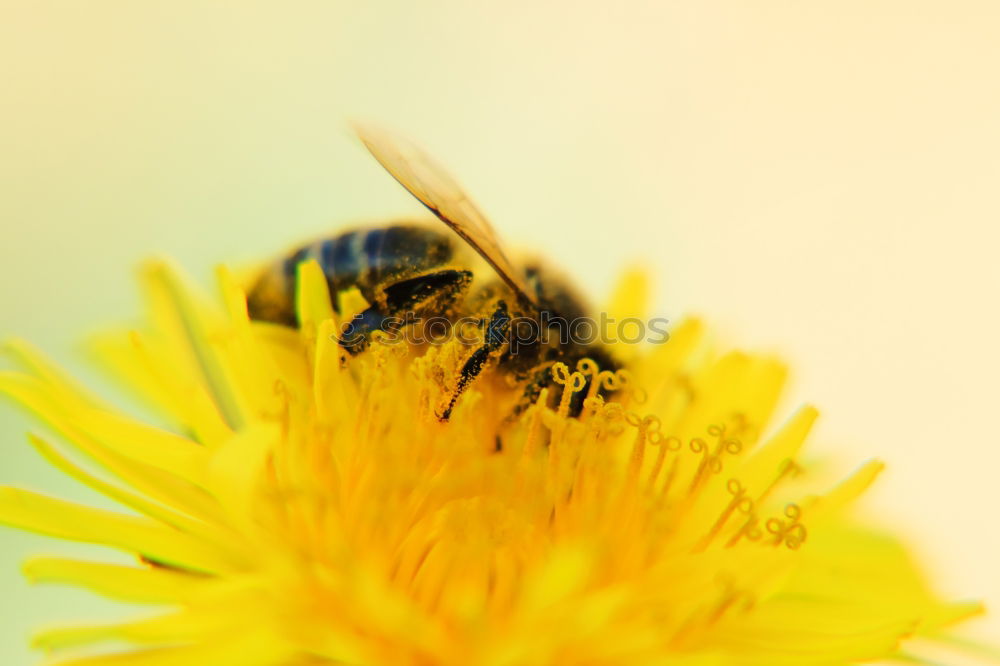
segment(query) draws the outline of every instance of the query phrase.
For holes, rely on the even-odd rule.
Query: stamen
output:
[[[648,393],[640,387],[634,385],[634,379],[630,372],[623,369],[615,371],[613,384],[615,388],[613,390],[623,393],[620,401],[623,406],[628,407],[630,402],[633,401],[637,404],[642,405],[648,400]]]
[[[576,368],[578,372],[584,375],[587,380],[588,391],[584,399],[584,408],[578,417],[581,422],[586,422],[593,417],[596,411],[587,407],[591,401],[599,399],[603,400],[599,394],[601,379],[601,372],[598,365],[593,359],[587,358],[583,358],[577,362]]]
[[[278,412],[275,416],[281,424],[282,438],[287,440],[290,428],[290,392],[285,382],[280,379],[276,379],[273,386],[274,394],[279,398],[279,408]]]
[[[742,539],[746,539],[752,541],[757,541],[762,537],[762,533],[759,527],[759,522],[756,513],[752,512],[741,527],[726,544],[727,548],[733,547]]]
[[[626,412],[625,417],[626,422],[638,430],[633,445],[627,474],[630,481],[634,481],[638,478],[644,459],[644,452],[648,436],[653,433],[657,433],[662,425],[659,417],[648,415],[642,419],[634,412]]]
[[[743,513],[748,515],[752,513],[754,506],[754,501],[747,496],[747,491],[737,479],[730,479],[727,483],[727,490],[732,498],[715,523],[703,539],[695,549],[695,553],[704,550],[723,528],[734,512],[738,510]]]
[[[386,344],[374,344],[378,341],[373,335],[372,344],[363,362],[370,365],[367,372],[363,373],[364,380],[361,391],[358,410],[360,415],[355,425],[355,436],[362,437],[362,428],[368,428],[367,437],[372,437],[378,421],[373,417],[381,408],[380,394],[385,390],[387,384],[384,369],[392,352]]]
[[[372,332],[371,337],[371,348],[376,361],[376,368],[380,369],[385,366],[391,356],[399,356],[400,346],[389,338],[387,333],[377,330]]]
[[[614,371],[604,370],[599,373],[597,381],[600,382],[601,388],[607,391],[612,392],[618,390],[620,383]]]
[[[675,455],[672,459],[660,492],[662,500],[666,503],[668,501],[671,489],[678,474],[680,457]]]
[[[782,520],[778,518],[771,518],[766,523],[766,530],[774,536],[773,545],[777,547],[782,543],[792,550],[798,549],[804,542],[807,536],[807,530],[799,521],[801,514],[801,509],[797,504],[789,503],[785,508],[784,514],[788,520]]]
[[[709,434],[717,439],[716,446],[710,452],[708,443],[703,438],[693,438],[689,444],[692,452],[704,454],[692,479],[688,494],[693,494],[710,475],[720,473],[723,467],[723,458],[725,454],[737,455],[742,451],[743,445],[739,439],[727,438],[725,426],[712,425],[707,428]]]
[[[742,607],[744,610],[749,608],[754,604],[755,600],[753,596],[747,591],[738,589],[730,580],[723,580],[723,591],[715,608],[708,615],[707,620],[709,624],[719,621],[728,611],[736,606],[737,602],[742,601]]]
[[[758,497],[751,502],[752,506],[761,506],[783,479],[796,474],[800,471],[800,467],[791,459],[785,459],[779,467],[778,474]],[[763,536],[756,513],[751,512],[747,520],[726,544],[727,548],[735,545],[740,539],[745,538],[752,541],[758,540]],[[799,547],[806,537],[804,526],[799,525],[798,527],[788,526],[791,531],[790,537],[792,544],[788,546],[794,549]],[[771,519],[777,521],[771,525],[776,529],[780,529],[782,521],[775,519]]]
[[[558,411],[559,416],[563,418],[568,417],[570,402],[573,394],[582,390],[586,382],[584,375],[579,372],[570,373],[568,368],[565,363],[556,362],[552,370],[555,383],[564,386]]]
[[[608,424],[606,431],[607,434],[613,437],[620,435],[624,430],[625,409],[619,402],[612,402],[605,405],[602,412]]]
[[[598,396],[593,398],[587,398],[584,402],[584,408],[587,412],[586,425],[586,432],[578,449],[575,478],[573,484],[573,492],[579,497],[581,489],[585,488],[584,481],[586,476],[599,467],[595,462],[595,457],[597,453],[597,443],[606,437],[614,423],[622,418],[623,412],[617,403],[605,403],[602,397]]]
[[[594,360],[588,357],[579,360],[576,365],[576,370],[586,376],[591,376],[599,374],[599,366]]]
[[[755,441],[758,434],[758,429],[749,419],[745,413],[741,412],[734,412],[731,417],[731,429],[729,432],[735,437],[743,441]]]
[[[600,378],[602,382],[602,388],[609,391],[619,391],[624,385],[627,379],[625,371],[621,370],[612,371],[608,370],[600,372]]]
[[[668,437],[659,432],[655,432],[650,434],[650,443],[657,447],[657,456],[654,462],[647,484],[647,492],[653,492],[656,482],[665,462],[666,456],[668,451],[674,453],[680,450],[682,446],[681,440],[673,435]]]
[[[618,383],[614,372],[609,370],[601,370],[598,364],[592,359],[588,357],[582,359],[577,362],[576,370],[581,373],[586,377],[590,378],[590,382],[587,395],[587,399],[598,397],[598,392],[602,389],[613,392],[618,389]]]
[[[583,413],[590,418],[595,416],[602,411],[605,404],[604,400],[601,396],[587,397],[583,403]]]
[[[778,474],[758,497],[756,502],[759,506],[768,497],[784,478],[791,476],[797,475],[801,469],[794,460],[789,458],[782,461],[779,467]]]
[[[432,401],[430,388],[433,382],[432,369],[434,367],[433,362],[432,350],[428,350],[428,352],[414,359],[409,366],[411,376],[417,378],[418,391],[415,402],[418,407],[418,413],[421,420],[430,420],[433,413],[431,406]]]
[[[546,406],[548,398],[549,388],[543,388],[540,392],[535,404],[531,409],[530,422],[528,428],[528,432],[522,449],[522,453],[521,457],[522,463],[529,461],[534,452],[537,447],[542,418],[542,413],[546,410]]]

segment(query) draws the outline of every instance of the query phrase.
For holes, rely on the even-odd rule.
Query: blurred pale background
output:
[[[637,258],[652,267],[657,281],[656,312],[673,319],[691,311],[705,314],[736,344],[780,351],[795,365],[785,411],[808,399],[825,413],[813,446],[845,466],[877,454],[891,465],[865,506],[910,537],[947,596],[982,597],[1000,609],[997,404],[1000,363],[998,180],[1000,173],[1000,8],[995,2],[895,0],[608,2],[70,2],[0,1],[0,185],[2,330],[31,340],[91,379],[77,345],[84,333],[133,314],[138,307],[132,271],[139,258],[169,253],[205,281],[216,261],[254,259],[341,224],[419,210],[347,135],[348,118],[374,119],[418,139],[456,172],[511,241],[547,252],[599,298],[621,268]],[[28,589],[16,569],[28,552],[80,550],[6,530],[0,532],[0,663],[18,665],[36,661],[23,644],[29,628],[51,620],[120,616],[122,609],[65,589]],[[46,468],[22,442],[30,421],[3,403],[1,481],[101,503]],[[972,627],[979,637],[1000,637],[994,617]]]

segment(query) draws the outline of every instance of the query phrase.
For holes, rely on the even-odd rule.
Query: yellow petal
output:
[[[117,640],[140,644],[157,643],[164,644],[194,642],[211,643],[219,637],[237,631],[252,631],[262,627],[262,622],[267,619],[267,609],[256,599],[235,598],[223,604],[207,606],[195,606],[130,622],[94,625],[57,627],[36,633],[32,641],[34,647],[47,650],[55,650],[111,640]]]
[[[5,372],[0,374],[0,389],[29,409],[69,440],[76,441],[85,433],[116,453],[161,469],[181,478],[197,483],[207,462],[207,451],[191,441],[154,427],[121,416],[116,413],[85,407],[76,402],[60,401],[47,386],[37,379],[22,374]]]
[[[208,544],[149,520],[81,506],[20,489],[0,487],[0,523],[59,538],[105,545],[142,555],[154,561],[196,571],[213,572],[232,570],[235,564],[232,553],[224,553]]]
[[[165,330],[171,331],[181,353],[186,352],[188,359],[196,370],[220,413],[231,428],[238,429],[247,423],[249,409],[237,386],[232,380],[230,370],[210,342],[212,338],[208,333],[211,329],[179,277],[166,263],[150,263],[145,272],[146,283],[151,292],[151,298]]]
[[[297,270],[296,311],[298,315],[300,328],[314,331],[321,322],[335,318],[331,302],[331,297],[325,275],[316,260],[309,260],[299,264]]]
[[[55,448],[37,436],[28,435],[33,447],[56,468],[73,478],[93,488],[99,492],[149,517],[182,531],[195,535],[206,541],[215,541],[219,528],[212,529],[207,524],[170,510],[163,505],[149,501],[142,497],[100,479],[84,470],[57,452]]]
[[[195,440],[208,446],[230,435],[231,429],[225,422],[207,391],[193,372],[189,372],[184,364],[175,357],[174,350],[153,335],[127,331],[96,336],[90,340],[88,348],[96,363],[127,388],[130,393],[147,402],[172,421],[183,424],[190,430]]]
[[[817,523],[833,517],[846,506],[858,498],[875,480],[885,467],[884,463],[878,460],[870,460],[857,469],[854,473],[829,492],[810,503],[804,512],[806,519],[812,523]]]
[[[72,377],[58,368],[42,354],[40,350],[25,341],[13,339],[4,344],[6,351],[10,353],[27,369],[29,374],[40,379],[42,383],[61,399],[71,400],[90,407],[107,409],[108,407],[91,393],[87,391]]]
[[[751,495],[755,500],[765,493],[778,478],[784,467],[793,463],[806,440],[819,413],[814,407],[807,405],[795,412],[767,442],[751,454],[747,461],[736,470],[735,475],[745,487],[751,491]]]
[[[139,568],[54,557],[37,557],[29,560],[23,565],[23,573],[32,583],[60,583],[84,587],[104,596],[123,601],[147,603],[178,603],[190,597],[194,588],[203,585],[208,578],[200,575],[195,576],[159,567]]]
[[[212,641],[199,644],[62,660],[51,662],[46,666],[273,666],[277,664],[290,663],[297,651],[272,632],[254,627],[217,637]]]
[[[280,438],[280,430],[278,424],[257,422],[231,437],[229,441],[214,452],[209,467],[209,472],[216,497],[229,510],[231,518],[241,523],[250,513],[249,509],[253,506],[253,496],[270,453]]]

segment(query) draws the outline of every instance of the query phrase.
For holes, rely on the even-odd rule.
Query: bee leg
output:
[[[408,312],[415,314],[422,314],[427,312],[440,313],[448,309],[468,288],[472,280],[472,272],[465,270],[445,269],[398,281],[384,288],[384,299],[387,312],[395,316],[402,315]]]
[[[505,301],[499,301],[487,327],[484,344],[475,350],[462,367],[457,383],[446,408],[439,416],[440,421],[447,421],[458,399],[468,386],[482,371],[490,357],[506,347],[510,326],[511,319]]]
[[[356,315],[344,325],[338,343],[342,348],[352,355],[356,355],[368,347],[373,333],[377,330],[383,330],[388,318],[374,307],[370,307]]]
[[[376,331],[394,332],[407,323],[407,313],[418,315],[428,311],[441,312],[455,302],[471,283],[472,275],[470,271],[446,269],[399,281],[386,287],[383,293],[384,306],[372,306],[357,314],[344,327],[338,344],[353,356],[369,347],[372,334]]]

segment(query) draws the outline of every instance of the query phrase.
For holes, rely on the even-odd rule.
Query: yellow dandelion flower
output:
[[[110,546],[137,556],[133,566],[41,556],[24,564],[30,580],[78,585],[110,598],[151,604],[151,614],[126,623],[47,630],[33,640],[65,666],[284,665],[346,664],[453,665],[635,664],[708,665],[844,664],[896,654],[902,638],[933,631],[979,610],[977,605],[938,601],[896,540],[855,525],[845,511],[881,471],[880,462],[868,462],[834,488],[812,488],[799,453],[818,412],[806,405],[777,426],[768,426],[786,373],[779,361],[741,353],[715,355],[698,320],[677,325],[669,342],[634,357],[627,372],[610,373],[590,362],[554,368],[556,384],[516,419],[508,419],[515,395],[501,382],[480,382],[465,394],[447,424],[434,417],[463,353],[454,343],[420,349],[382,342],[344,363],[334,335],[338,326],[320,268],[307,262],[299,268],[299,330],[249,320],[243,293],[229,273],[220,270],[221,304],[197,292],[164,263],[145,271],[151,324],[147,330],[113,336],[100,345],[104,361],[174,424],[170,430],[136,420],[91,396],[26,344],[10,345],[25,371],[0,374],[0,389],[40,417],[58,437],[58,445],[33,435],[30,443],[56,467],[132,510],[124,514],[80,506],[25,490],[5,487],[0,495],[0,522],[56,537]],[[570,399],[589,385],[580,415],[570,415]],[[618,389],[607,402],[595,392],[599,384]],[[103,642],[132,646],[99,652]]]

